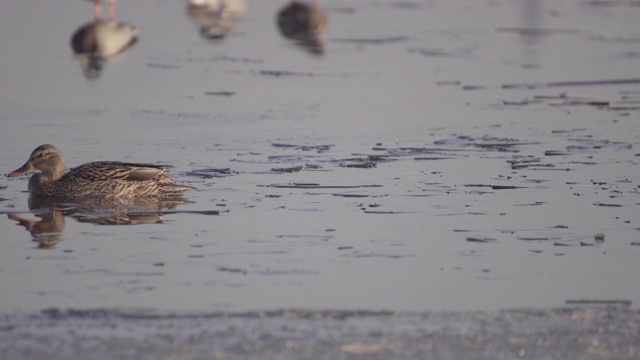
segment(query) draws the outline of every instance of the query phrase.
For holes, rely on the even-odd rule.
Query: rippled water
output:
[[[141,309],[145,311],[228,312],[286,309],[418,312],[574,307],[581,302],[618,304],[635,310],[640,298],[636,277],[640,245],[638,161],[640,82],[638,75],[638,8],[623,2],[396,2],[320,2],[329,19],[323,51],[309,51],[307,42],[281,36],[275,17],[287,2],[248,2],[247,12],[222,40],[203,37],[181,1],[119,1],[115,19],[135,27],[139,38],[127,52],[102,64],[99,72],[84,72],[69,43],[75,31],[93,20],[93,5],[77,1],[34,5],[16,0],[7,2],[0,13],[0,122],[0,166],[5,174],[19,167],[38,144],[52,143],[62,151],[69,167],[100,159],[175,165],[167,173],[179,182],[197,188],[176,204],[29,204],[26,177],[0,181],[1,200],[0,312],[35,312],[45,309]]]

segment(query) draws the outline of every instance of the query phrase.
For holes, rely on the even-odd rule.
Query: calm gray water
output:
[[[175,165],[168,173],[179,182],[195,187],[183,204],[110,206],[67,204],[29,210],[26,177],[1,180],[0,313],[37,313],[44,309],[119,309],[187,314],[238,313],[284,309],[359,311],[382,311],[438,314],[442,311],[483,311],[489,317],[504,309],[538,309],[551,319],[559,307],[614,303],[632,314],[628,325],[635,331],[616,333],[614,339],[631,339],[638,327],[640,230],[637,214],[640,202],[639,163],[640,78],[639,74],[640,8],[627,2],[552,1],[320,1],[329,19],[322,56],[280,35],[275,16],[287,1],[249,1],[246,13],[223,40],[205,39],[190,18],[183,2],[158,0],[119,1],[115,19],[136,27],[140,41],[119,58],[105,62],[96,78],[87,78],[69,44],[74,31],[93,20],[93,5],[80,1],[32,3],[10,0],[0,10],[0,144],[0,166],[4,175],[22,165],[36,146],[50,142],[62,151],[69,167],[98,159]],[[47,233],[34,236],[18,220],[38,220]]]

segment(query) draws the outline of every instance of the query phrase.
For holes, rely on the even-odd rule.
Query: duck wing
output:
[[[105,181],[112,180],[135,181],[140,182],[150,180],[163,173],[168,166],[162,166],[147,164],[129,163],[110,161],[95,162],[88,163],[75,168],[64,176],[75,177],[91,181]]]

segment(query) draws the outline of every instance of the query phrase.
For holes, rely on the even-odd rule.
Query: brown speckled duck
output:
[[[93,162],[81,165],[65,174],[65,162],[60,151],[52,145],[46,144],[38,147],[32,152],[28,161],[20,168],[10,173],[7,177],[17,177],[37,170],[41,170],[30,178],[28,188],[31,196],[67,198],[100,197],[124,198],[141,197],[172,197],[179,196],[185,191],[194,188],[187,186],[179,185],[172,179],[163,173],[168,166],[108,161]]]

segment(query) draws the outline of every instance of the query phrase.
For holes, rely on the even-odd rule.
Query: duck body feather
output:
[[[29,187],[30,192],[34,195],[49,197],[53,196],[74,197],[101,196],[106,197],[127,197],[166,196],[177,195],[191,188],[177,185],[173,179],[163,173],[167,167],[147,164],[128,163],[112,161],[101,161],[88,163],[74,168],[59,179],[54,181],[41,181],[39,174],[34,175],[30,180]]]

